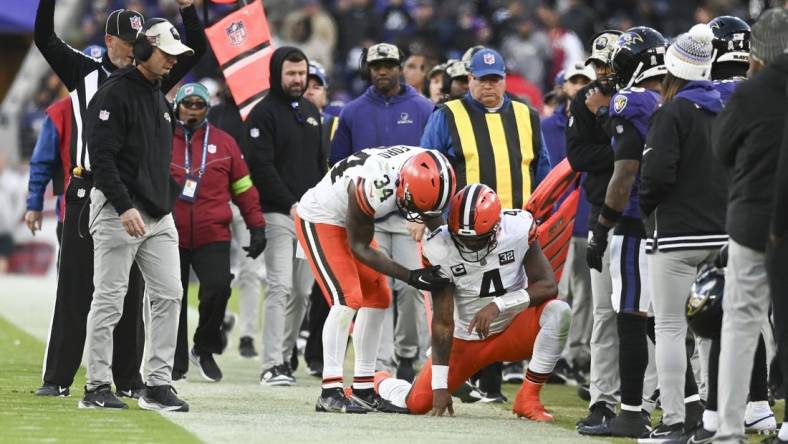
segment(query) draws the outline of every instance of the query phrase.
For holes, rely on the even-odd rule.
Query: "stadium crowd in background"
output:
[[[769,443],[788,442],[788,424],[779,428],[768,400],[785,395],[777,380],[788,381],[788,345],[785,324],[785,182],[788,94],[788,2],[691,1],[386,0],[266,0],[265,6],[273,37],[269,91],[243,121],[203,32],[202,1],[109,0],[89,2],[78,29],[60,39],[53,33],[54,0],[41,0],[35,42],[52,68],[25,109],[19,133],[24,158],[32,157],[26,223],[32,234],[41,229],[43,191],[50,180],[66,202],[61,208],[63,240],[56,306],[40,396],[67,396],[87,338],[88,380],[81,408],[126,408],[124,396],[151,410],[188,411],[170,381],[198,377],[217,383],[224,376],[213,357],[227,348],[226,304],[231,292],[231,236],[251,257],[234,261],[242,301],[240,355],[253,359],[261,343],[261,386],[291,386],[300,357],[299,333],[307,337],[304,359],[309,374],[323,379],[316,410],[335,412],[453,413],[451,394],[465,402],[505,403],[501,383],[522,383],[512,411],[537,422],[555,420],[538,398],[543,383],[576,384],[590,411],[576,423],[579,434],[636,438],[644,442],[742,442],[745,430],[772,433]],[[571,189],[582,188],[562,271],[535,235],[539,221],[523,210],[530,198],[562,165],[581,174]],[[26,209],[4,158],[0,156],[0,275],[7,267],[14,229]],[[146,376],[140,380],[142,274],[153,309]],[[190,348],[185,325],[191,265],[200,284],[199,324]],[[354,317],[354,387],[341,391],[346,338]],[[210,21],[234,10],[232,6],[211,4]],[[107,45],[106,53],[72,51],[69,46]],[[257,325],[263,274],[266,285],[262,329]],[[488,261],[519,268],[502,278]],[[432,343],[427,325],[432,297],[436,295]],[[550,262],[561,275],[560,283],[542,273]],[[74,123],[61,123],[58,112],[70,113]],[[654,421],[655,405],[661,404],[662,420]],[[74,279],[95,272],[92,282]]]

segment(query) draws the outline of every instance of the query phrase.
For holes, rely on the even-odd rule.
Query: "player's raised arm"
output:
[[[554,273],[550,264],[537,241],[533,241],[526,254],[524,260],[524,265],[529,284],[526,290],[530,298],[530,306],[537,306],[553,298],[557,295],[558,288]]]
[[[442,416],[447,411],[450,416],[454,415],[451,395],[448,390],[449,359],[452,347],[454,328],[454,308],[453,287],[450,286],[432,293],[433,303],[432,336],[432,378],[433,400],[432,416]]]

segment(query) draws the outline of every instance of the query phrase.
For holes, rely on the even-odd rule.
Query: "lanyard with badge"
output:
[[[185,134],[185,154],[184,165],[186,172],[184,186],[179,198],[188,202],[193,202],[196,200],[201,179],[205,172],[208,144],[209,131],[210,126],[206,124],[201,162],[197,175],[194,175],[191,170],[190,151],[191,153],[191,142],[188,134]]]

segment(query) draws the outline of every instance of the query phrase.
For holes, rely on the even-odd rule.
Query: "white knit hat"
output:
[[[692,27],[689,32],[681,35],[669,46],[665,56],[665,64],[668,71],[675,77],[691,81],[704,80],[710,79],[714,48],[712,43],[714,35],[710,27],[705,24],[699,24]]]

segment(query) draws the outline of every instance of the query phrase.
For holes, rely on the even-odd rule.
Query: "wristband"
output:
[[[449,369],[448,365],[432,365],[432,383],[431,381],[432,390],[444,389],[448,389],[448,375]]]
[[[615,224],[622,216],[623,212],[615,210],[607,205],[608,204],[603,204],[600,214],[602,216],[606,219],[614,223]]]

